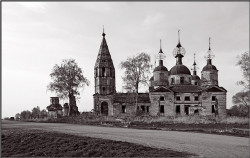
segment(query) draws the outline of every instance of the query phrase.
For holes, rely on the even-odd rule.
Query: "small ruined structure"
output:
[[[56,118],[61,117],[63,113],[62,112],[62,107],[59,103],[59,97],[50,97],[50,104],[51,105],[47,106],[48,113],[48,117],[52,118]]]
[[[76,106],[76,102],[75,95],[74,97],[73,95],[69,97],[72,98],[68,100],[70,100],[69,107],[69,113],[68,111],[69,115],[70,116],[75,116],[80,114],[79,110],[78,112],[78,107]]]
[[[226,116],[226,90],[218,85],[218,71],[216,66],[212,65],[212,60],[214,57],[210,47],[210,37],[209,40],[209,48],[205,58],[208,64],[204,66],[201,72],[201,79],[197,74],[197,66],[194,58],[193,68],[192,66],[193,73],[191,74],[190,70],[182,63],[182,59],[185,55],[186,52],[184,46],[183,48],[180,42],[180,35],[178,30],[178,43],[176,47],[173,51],[173,55],[176,59],[176,64],[169,70],[164,66],[163,61],[165,57],[160,44],[160,50],[158,54],[158,60],[159,64],[154,68],[153,75],[150,79],[149,93],[139,93],[138,95],[137,108],[135,101],[136,94],[126,93],[116,93],[115,84],[115,70],[105,37],[105,33],[102,34],[103,38],[95,65],[94,70],[95,85],[94,104],[94,111],[101,115],[118,116],[135,115],[138,110],[153,116],[164,116],[169,117],[194,115],[211,116],[218,116],[222,118]]]
[[[68,103],[64,103],[63,108],[63,116],[69,116],[69,107]]]

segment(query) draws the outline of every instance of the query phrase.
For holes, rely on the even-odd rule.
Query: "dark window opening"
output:
[[[122,107],[122,113],[126,113],[126,106],[124,104]]]
[[[171,84],[174,84],[174,78],[171,78]]]
[[[105,68],[102,68],[102,76],[106,76]]]
[[[199,97],[197,96],[195,96],[195,101],[198,101],[199,99]]]
[[[189,106],[187,105],[185,105],[185,114],[188,115],[189,115]]]
[[[189,96],[185,96],[185,101],[190,101],[190,97]]]
[[[195,85],[198,85],[197,81],[196,83],[195,81]]]
[[[194,105],[197,107],[199,105]]]
[[[103,93],[105,93],[106,88],[104,86],[103,89]]]
[[[180,112],[180,105],[176,105],[176,113],[179,114]]]
[[[212,101],[215,101],[216,100],[216,96],[212,96]]]
[[[164,101],[164,96],[160,96],[160,101]]]
[[[161,105],[160,108],[160,113],[164,113],[164,105]]]
[[[215,113],[215,107],[216,106],[212,105],[212,113]]]
[[[199,113],[198,109],[195,109],[194,112],[194,114],[198,114]]]
[[[147,114],[149,111],[149,106],[147,106],[146,108],[147,112],[146,110]]]
[[[145,106],[141,106],[141,110],[144,111],[145,111]]]
[[[180,82],[181,84],[184,83],[184,77],[180,77]]]
[[[180,101],[180,96],[176,96],[176,100],[179,101]]]

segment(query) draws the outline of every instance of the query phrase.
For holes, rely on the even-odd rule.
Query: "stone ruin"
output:
[[[51,118],[57,118],[61,117],[63,113],[62,112],[62,107],[59,103],[59,97],[50,97],[50,104],[51,105],[47,106],[48,113],[48,117]]]

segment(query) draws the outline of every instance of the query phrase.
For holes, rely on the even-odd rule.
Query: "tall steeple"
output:
[[[173,51],[173,55],[176,59],[176,65],[182,65],[182,59],[184,56],[186,52],[184,47],[181,46],[180,37],[180,30],[178,30],[178,43],[176,47]]]
[[[192,67],[193,71],[193,75],[197,75],[197,74],[196,71],[197,73],[197,69],[196,65],[197,65],[195,61],[195,56],[196,54],[194,52],[194,58],[193,69]]]
[[[95,93],[102,94],[110,94],[115,92],[115,69],[113,63],[108,47],[105,37],[106,35],[104,31],[104,26],[102,36],[103,36],[99,51],[95,65],[94,70],[95,68],[95,75],[94,73],[95,79]]]
[[[162,50],[161,42],[161,38],[160,40],[160,50],[157,57],[159,61],[159,66],[163,66],[163,61],[165,58],[165,56]]]
[[[209,47],[207,52],[205,56],[204,56],[207,61],[207,65],[204,66],[201,73],[202,73],[201,79],[202,81],[202,86],[217,85],[218,85],[218,71],[216,67],[217,66],[212,65],[212,60],[215,56],[211,49],[211,39],[209,36]]]

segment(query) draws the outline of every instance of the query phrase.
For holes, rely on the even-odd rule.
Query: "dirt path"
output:
[[[225,157],[229,158],[232,157],[249,158],[249,138],[238,137],[197,133],[183,132],[169,131],[147,130],[142,130],[122,128],[118,128],[102,127],[70,124],[48,123],[19,122],[13,121],[2,121],[2,128],[29,128],[60,132],[64,133],[68,133],[83,136],[87,136],[108,139],[124,141],[140,144],[153,147],[164,148],[171,149],[179,151],[184,151],[197,154],[201,157]]]

